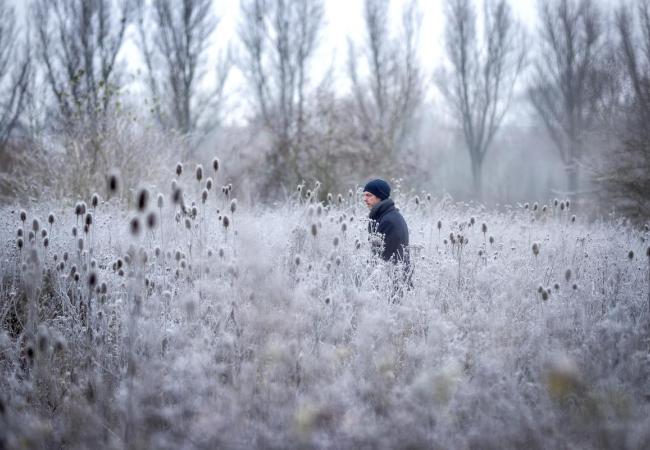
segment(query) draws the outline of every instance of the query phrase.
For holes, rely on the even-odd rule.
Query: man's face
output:
[[[371,193],[367,191],[363,193],[363,200],[366,205],[369,209],[371,209],[377,204],[381,202],[380,198]]]

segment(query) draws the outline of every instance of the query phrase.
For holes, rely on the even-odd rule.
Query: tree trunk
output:
[[[568,165],[566,169],[567,173],[567,185],[569,197],[574,200],[578,190],[579,174],[579,166],[575,161]]]
[[[476,158],[472,158],[471,164],[472,168],[473,184],[475,198],[477,201],[481,201],[483,196],[482,188],[482,165],[480,161]]]

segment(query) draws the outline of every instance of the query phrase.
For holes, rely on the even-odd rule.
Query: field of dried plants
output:
[[[129,204],[97,196],[76,203],[17,205],[0,209],[0,448],[559,448],[649,448],[650,439],[650,233],[619,220],[588,221],[564,199],[490,209],[395,187],[393,196],[410,225],[414,285],[393,302],[395,271],[373,258],[367,232],[367,212],[356,189],[328,196],[315,183],[299,187],[290,199],[272,207],[237,203],[235,186],[219,186],[216,168],[177,169],[177,177],[161,193],[142,188]],[[120,191],[118,175],[109,176],[109,190]]]

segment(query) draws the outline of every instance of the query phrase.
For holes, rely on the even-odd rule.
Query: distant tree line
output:
[[[32,171],[44,176],[55,167],[43,159],[59,160],[67,185],[57,193],[68,196],[91,188],[110,168],[135,176],[153,162],[160,164],[160,149],[154,152],[141,139],[145,135],[161,144],[170,160],[201,158],[197,151],[217,131],[228,114],[226,85],[233,71],[238,71],[246,85],[236,93],[251,108],[246,127],[250,135],[261,140],[255,173],[269,198],[306,180],[318,179],[326,191],[372,173],[401,177],[422,170],[412,149],[428,145],[418,141],[419,130],[429,125],[421,113],[427,92],[441,96],[468,154],[475,198],[481,199],[484,188],[483,166],[515,103],[521,112],[524,103],[546,133],[566,171],[565,193],[578,199],[595,196],[633,217],[650,216],[650,127],[650,0],[637,0],[617,6],[611,18],[592,0],[552,0],[538,3],[538,27],[529,31],[516,19],[507,0],[444,0],[446,58],[431,75],[424,72],[418,47],[422,14],[416,0],[404,2],[396,30],[389,16],[396,9],[389,0],[363,0],[364,39],[360,42],[349,41],[345,70],[317,75],[314,62],[327,31],[324,0],[241,0],[237,33],[226,42],[215,42],[220,23],[213,0],[32,0],[25,6],[25,26],[18,26],[19,18],[10,1],[0,0],[0,160],[3,164],[0,193],[5,199],[39,194],[23,180]],[[143,69],[138,75],[142,93],[137,99],[125,96],[121,90],[128,84],[126,63],[120,57],[128,45],[136,49]],[[147,125],[137,123],[137,111],[148,113]],[[141,154],[135,161],[125,156],[135,151]],[[351,87],[341,94],[341,84]]]

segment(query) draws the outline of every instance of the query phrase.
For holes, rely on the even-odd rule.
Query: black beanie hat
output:
[[[364,192],[369,192],[376,196],[381,200],[384,200],[390,196],[390,192],[391,188],[387,182],[381,179],[375,179],[370,181],[366,184],[364,188]]]

